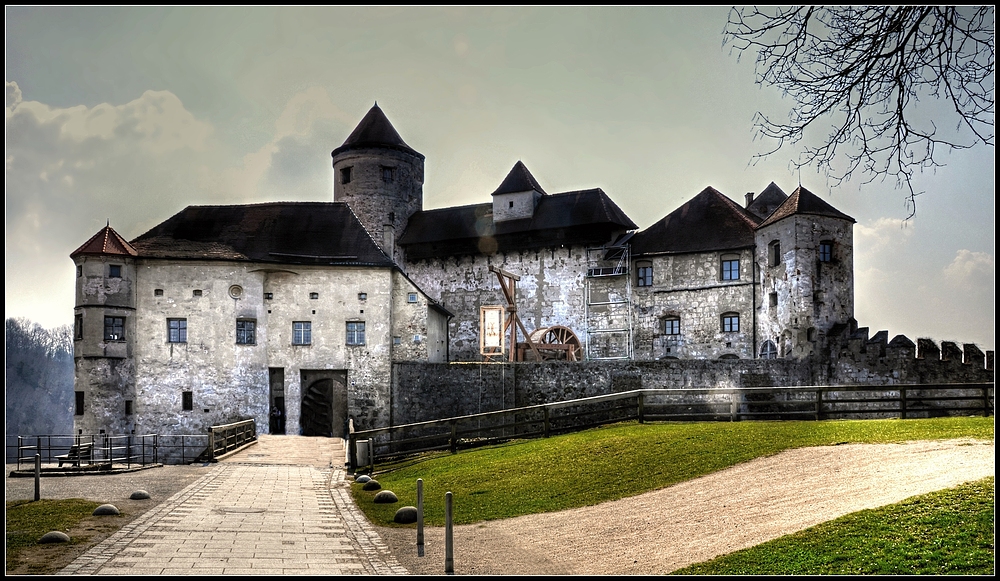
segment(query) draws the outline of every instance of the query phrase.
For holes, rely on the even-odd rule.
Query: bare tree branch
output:
[[[915,213],[916,195],[911,182],[915,172],[941,166],[939,152],[982,145],[994,146],[994,96],[995,80],[994,7],[918,6],[826,7],[759,8],[732,8],[723,41],[739,53],[756,52],[757,83],[776,86],[795,102],[785,122],[758,113],[753,120],[760,137],[774,140],[776,146],[755,156],[755,160],[771,155],[786,145],[799,147],[798,156],[791,164],[797,168],[814,165],[837,185],[860,172],[868,183],[878,178],[895,177],[898,186],[907,188],[911,218]],[[953,109],[945,119],[927,115],[922,102],[948,101]],[[828,131],[818,145],[815,132]]]

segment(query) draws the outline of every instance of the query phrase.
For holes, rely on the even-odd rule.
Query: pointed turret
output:
[[[493,198],[493,222],[501,222],[510,220],[529,219],[533,216],[536,207],[543,196],[547,195],[524,164],[518,160],[497,189],[491,194]]]

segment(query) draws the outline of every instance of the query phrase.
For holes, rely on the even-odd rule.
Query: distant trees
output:
[[[72,432],[73,378],[74,373],[72,332],[69,326],[46,329],[24,318],[7,318],[5,326],[5,389],[6,435],[9,442],[10,436],[42,434],[68,434]]]
[[[911,180],[916,170],[941,166],[939,150],[962,149],[981,144],[994,146],[995,82],[994,6],[902,6],[802,6],[762,10],[755,7],[732,8],[725,32],[725,41],[740,53],[755,52],[758,83],[775,86],[794,101],[787,122],[758,114],[754,122],[761,136],[774,140],[775,147],[759,156],[768,156],[786,145],[801,145],[799,157],[791,163],[797,167],[814,164],[837,184],[859,171],[869,180],[893,175],[899,185],[909,188],[909,202],[916,202]],[[805,140],[807,131],[828,132],[825,139],[811,133]]]

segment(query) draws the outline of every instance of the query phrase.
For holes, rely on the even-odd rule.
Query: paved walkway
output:
[[[341,439],[261,435],[259,443],[219,463],[209,473],[142,515],[76,559],[58,574],[140,575],[337,574],[407,574],[350,499],[344,468],[344,447]]]

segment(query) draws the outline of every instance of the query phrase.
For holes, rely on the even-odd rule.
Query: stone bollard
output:
[[[418,547],[418,556],[422,557],[424,553],[423,549],[424,545],[423,516],[423,483],[422,479],[417,479],[417,530],[416,543]]]

